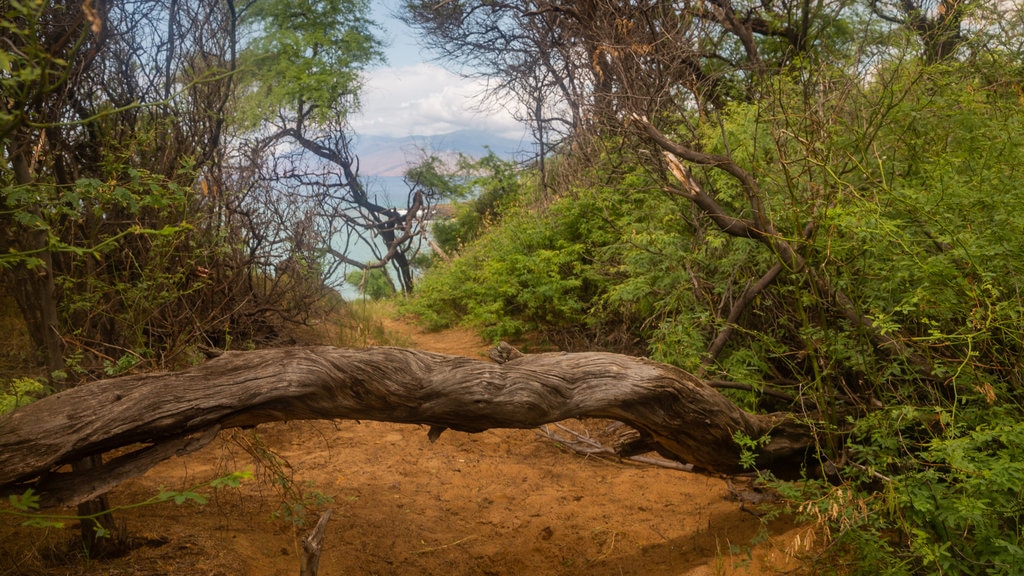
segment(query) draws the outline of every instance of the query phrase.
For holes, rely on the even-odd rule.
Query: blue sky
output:
[[[464,80],[433,63],[429,54],[422,52],[416,42],[414,33],[392,16],[401,0],[373,0],[371,4],[373,17],[383,28],[381,33],[386,43],[387,65],[368,70],[362,94],[362,111],[351,119],[356,134],[402,137],[414,135],[429,135],[444,134],[467,128],[490,131],[508,137],[520,137],[524,130],[505,110],[480,110],[480,95],[484,88],[483,81]]]

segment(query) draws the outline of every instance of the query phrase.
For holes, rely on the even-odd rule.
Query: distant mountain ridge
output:
[[[359,159],[360,175],[385,177],[402,176],[408,167],[415,164],[426,156],[431,155],[454,159],[460,154],[476,158],[484,156],[488,148],[500,157],[507,159],[512,158],[522,151],[530,149],[531,145],[527,139],[514,139],[479,130],[466,129],[440,135],[396,137],[368,135],[357,135],[353,146]]]

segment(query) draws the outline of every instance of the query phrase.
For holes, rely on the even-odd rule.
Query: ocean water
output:
[[[362,178],[364,186],[369,196],[379,204],[389,207],[406,207],[409,194],[409,188],[402,176],[368,176]]]

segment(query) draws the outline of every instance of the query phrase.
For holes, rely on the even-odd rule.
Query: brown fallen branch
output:
[[[628,455],[618,452],[612,447],[596,439],[566,427],[558,423],[546,425],[538,429],[538,434],[543,437],[555,441],[559,445],[578,454],[586,456],[613,457],[637,463],[689,472],[693,471],[692,465],[672,460],[640,455]]]
[[[756,415],[744,411],[686,371],[644,359],[609,353],[553,353],[526,355],[506,351],[501,363],[393,347],[354,349],[308,347],[226,353],[197,367],[178,372],[135,375],[98,381],[46,397],[0,418],[0,491],[8,493],[34,489],[45,506],[74,503],[140,474],[159,461],[207,443],[219,429],[254,426],[264,422],[307,419],[353,419],[429,425],[432,440],[448,429],[477,433],[491,428],[531,428],[571,418],[593,417],[618,420],[638,430],[651,448],[707,472],[741,473],[739,449],[733,438],[738,431],[752,438],[771,437],[758,454],[757,465],[781,476],[795,476],[807,462],[815,440],[808,426],[787,413]],[[69,473],[63,466],[84,456],[117,454],[86,474]]]
[[[302,540],[302,555],[300,565],[300,576],[317,576],[321,556],[326,535],[326,525],[334,510],[327,509],[320,517],[313,530]]]

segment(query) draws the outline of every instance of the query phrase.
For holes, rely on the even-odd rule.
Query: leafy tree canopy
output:
[[[261,121],[274,121],[283,110],[307,110],[309,121],[324,122],[357,106],[361,72],[367,66],[382,60],[381,44],[374,34],[376,25],[365,16],[369,5],[363,0],[286,1],[282,0],[266,0],[251,4],[242,14],[240,20],[241,39],[249,39],[240,55],[241,84],[245,95],[239,103],[239,112],[254,125]]]

